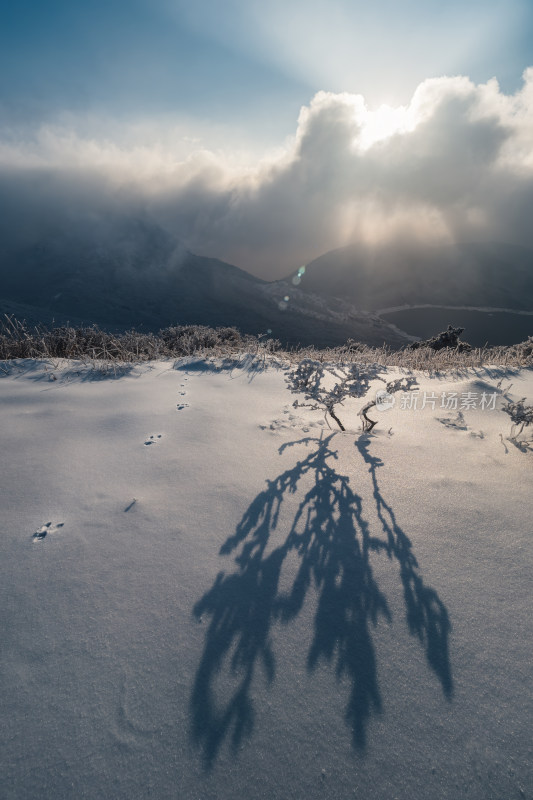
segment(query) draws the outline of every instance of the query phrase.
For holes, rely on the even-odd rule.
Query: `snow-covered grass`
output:
[[[359,410],[381,381],[365,397],[346,401],[341,412],[346,431],[330,429],[321,412],[294,405],[286,380],[291,360],[228,353],[225,358],[194,357],[119,365],[99,372],[88,362],[29,359],[5,362],[0,374],[2,525],[0,564],[2,739],[0,762],[2,798],[111,798],[248,799],[509,800],[533,797],[531,613],[533,455],[524,432],[513,438],[505,404],[533,396],[532,368],[484,366],[416,373],[418,389],[377,414],[378,423],[371,434],[361,432]],[[387,381],[403,377],[406,368],[388,365]]]
[[[445,371],[492,365],[521,367],[533,365],[533,337],[517,345],[465,349],[463,343],[437,350],[423,343],[396,350],[384,345],[378,348],[350,340],[340,347],[319,349],[312,347],[283,350],[279,341],[265,333],[255,336],[242,334],[235,328],[211,328],[200,325],[178,325],[161,330],[157,333],[143,333],[133,330],[121,333],[110,333],[95,326],[80,328],[65,326],[48,328],[44,326],[30,327],[25,322],[6,316],[0,326],[0,370],[6,370],[4,362],[20,358],[55,359],[59,358],[80,359],[98,369],[116,369],[117,365],[121,365],[173,357],[192,356],[245,357],[252,353],[264,360],[297,363],[305,359],[334,364],[376,364],[414,370]]]

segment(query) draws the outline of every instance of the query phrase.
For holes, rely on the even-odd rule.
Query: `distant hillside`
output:
[[[175,239],[160,228],[137,220],[129,220],[114,228],[112,237],[80,237],[77,233],[52,235],[35,245],[4,256],[0,269],[0,291],[2,298],[35,307],[60,317],[67,315],[103,325],[150,327],[171,324],[178,316],[186,321],[224,325],[232,309],[242,306],[243,296],[262,282],[239,269],[214,259],[201,258],[189,252]]]
[[[258,334],[269,330],[285,344],[333,346],[352,338],[374,345],[405,343],[405,337],[372,315],[362,315],[346,303],[341,309],[337,301],[315,297],[306,292],[292,293],[288,303],[284,299],[289,288],[282,282],[270,285],[238,268],[217,259],[201,257],[186,250],[179,241],[151,221],[127,218],[103,226],[100,221],[92,228],[52,231],[31,246],[0,250],[0,312],[24,317],[30,323],[95,323],[112,331],[134,327],[148,331],[175,324],[203,324],[213,326],[237,326],[242,332]]]
[[[418,244],[411,246],[378,248],[371,250],[353,245],[328,252],[308,264],[298,289],[324,296],[335,296],[352,303],[361,309],[376,310],[407,304],[422,304],[466,306],[487,306],[523,310],[533,310],[533,251],[519,246],[502,243],[474,243],[427,247]]]

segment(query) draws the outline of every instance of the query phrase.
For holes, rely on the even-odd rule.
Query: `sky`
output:
[[[68,226],[73,215],[148,214],[197,253],[221,257],[263,277],[278,276],[332,248],[352,242],[373,243],[398,237],[440,241],[493,237],[533,247],[528,220],[533,194],[533,72],[533,4],[528,0],[437,2],[430,0],[378,0],[371,4],[351,0],[271,2],[155,0],[96,0],[90,4],[72,0],[23,0],[4,9],[0,34],[0,199],[10,210],[0,230],[3,236],[41,236],[44,226]]]

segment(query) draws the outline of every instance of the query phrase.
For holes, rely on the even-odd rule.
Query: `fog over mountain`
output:
[[[34,244],[3,244],[0,250],[0,313],[12,314],[31,323],[60,324],[97,324],[112,331],[132,328],[155,331],[172,324],[195,324],[238,327],[241,331],[256,334],[267,333],[289,344],[337,345],[350,337],[374,345],[388,344],[400,347],[407,339],[371,313],[396,306],[421,304],[490,307],[529,310],[533,309],[533,252],[527,248],[499,243],[425,246],[418,244],[375,247],[351,246],[330,251],[281,281],[266,282],[226,262],[193,254],[178,240],[145,215],[121,215],[110,210],[106,217],[94,216],[72,221],[71,228],[49,227]]]
[[[0,128],[0,299],[3,308],[41,319],[75,319],[118,327],[134,325],[152,329],[177,322],[236,325],[255,334],[268,329],[286,342],[333,344],[350,336],[376,344],[399,341],[397,334],[359,313],[407,303],[452,304],[533,310],[533,137],[533,69],[527,69],[522,88],[512,95],[503,94],[495,80],[478,86],[464,76],[424,80],[407,106],[369,109],[361,95],[320,91],[300,112],[296,133],[278,149],[253,163],[232,159],[230,151],[209,151],[196,141],[171,147],[169,131],[154,143],[135,139],[135,131],[116,131],[111,139],[94,119],[90,135],[76,116],[35,129]],[[297,287],[291,280],[305,263],[305,277]]]
[[[60,324],[96,324],[111,330],[137,329],[149,331],[176,324],[201,324],[213,326],[237,326],[242,332],[271,335],[286,344],[318,344],[323,346],[340,344],[350,337],[376,345],[405,343],[405,337],[372,315],[362,314],[349,303],[295,291],[286,302],[287,287],[283,282],[269,284],[228,263],[195,255],[186,249],[181,242],[147,218],[117,216],[107,219],[85,219],[83,225],[73,225],[69,231],[51,230],[34,244],[2,249],[0,253],[0,313],[12,314],[31,323]]]
[[[340,297],[364,309],[375,310],[397,306],[423,304],[504,308],[520,310],[533,310],[533,249],[499,242],[463,243],[448,245],[424,245],[415,242],[368,248],[357,244],[328,252],[308,264],[298,284],[303,291]]]
[[[1,241],[31,244],[40,240],[46,228],[90,225],[91,218],[127,214],[148,215],[194,253],[223,259],[267,280],[278,279],[332,249],[353,244],[371,247],[501,241],[532,248],[533,168],[533,67],[525,71],[522,87],[512,95],[504,94],[495,79],[479,85],[464,77],[431,78],[421,83],[406,106],[369,108],[361,95],[320,91],[301,109],[294,135],[260,158],[230,146],[211,151],[203,142],[172,133],[172,126],[112,125],[94,115],[89,119],[71,114],[39,126],[0,127],[0,201],[5,211],[0,222]]]

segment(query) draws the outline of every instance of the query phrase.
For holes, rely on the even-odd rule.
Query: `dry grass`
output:
[[[446,348],[436,351],[428,347],[420,347],[416,349],[404,348],[396,351],[388,347],[375,348],[349,341],[345,346],[320,350],[312,348],[300,349],[297,354],[298,360],[308,358],[325,363],[345,363],[376,364],[416,371],[445,372],[494,365],[505,367],[518,367],[533,366],[533,339],[531,336],[527,341],[516,345],[475,348],[464,352],[454,348]]]
[[[451,347],[436,351],[428,347],[394,350],[388,347],[375,348],[349,340],[341,347],[318,349],[313,347],[283,350],[279,342],[262,336],[243,335],[235,328],[210,328],[198,325],[176,326],[163,329],[158,334],[142,333],[133,330],[118,334],[107,333],[95,326],[82,328],[63,326],[52,328],[41,326],[30,328],[25,322],[6,316],[0,327],[0,362],[16,359],[54,359],[61,358],[94,362],[100,370],[105,364],[112,369],[120,365],[193,355],[219,357],[249,353],[266,361],[275,356],[277,360],[296,363],[305,358],[324,363],[345,363],[374,364],[433,373],[455,371],[484,366],[519,367],[533,366],[533,336],[523,343],[509,346],[475,348],[465,353]]]
[[[59,358],[101,361],[118,361],[124,363],[135,363],[172,357],[218,352],[222,355],[258,348],[261,343],[257,337],[243,336],[234,328],[222,328],[214,329],[197,325],[171,327],[161,330],[158,334],[138,332],[134,330],[116,334],[100,330],[97,326],[78,328],[67,326],[48,328],[44,326],[30,327],[23,321],[6,316],[0,326],[0,360],[32,358],[54,359]]]

